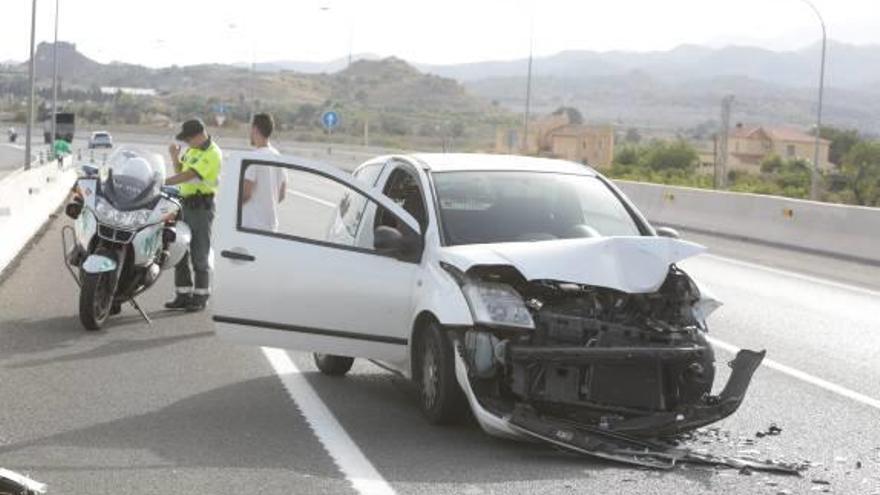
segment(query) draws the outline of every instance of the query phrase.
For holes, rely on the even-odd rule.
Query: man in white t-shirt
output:
[[[252,164],[245,170],[242,198],[242,226],[248,228],[276,232],[278,228],[278,204],[285,199],[286,191],[286,177],[283,167]],[[270,114],[260,113],[253,116],[250,137],[250,141],[256,152],[265,154],[270,157],[279,155],[278,151],[270,144],[270,138],[274,128],[274,121]]]

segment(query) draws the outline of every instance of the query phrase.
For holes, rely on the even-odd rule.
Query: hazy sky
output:
[[[757,45],[775,49],[797,48],[819,40],[819,26],[811,10],[799,0],[285,0],[61,0],[60,39],[73,41],[84,54],[103,62],[117,60],[154,66],[208,62],[266,61],[283,59],[323,61],[348,54],[350,34],[353,52],[397,56],[417,62],[444,63],[524,57],[528,52],[530,23],[534,24],[534,50],[539,55],[574,49],[607,50],[665,50],[684,43],[719,45],[733,43]],[[813,0],[826,18],[830,38],[844,42],[880,44],[880,0]],[[0,60],[27,60],[31,0],[3,0],[0,15]],[[52,39],[54,0],[38,0],[37,41]]]

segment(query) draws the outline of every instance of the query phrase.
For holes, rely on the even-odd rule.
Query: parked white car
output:
[[[96,131],[91,134],[88,144],[88,149],[105,148],[113,148],[113,142],[112,137],[109,132],[105,131]]]
[[[631,453],[648,448],[637,441],[687,431],[726,417],[738,408],[764,352],[741,351],[731,363],[732,374],[721,395],[713,395],[714,353],[706,338],[706,317],[718,304],[675,264],[704,250],[703,246],[680,240],[672,229],[654,229],[615,185],[588,166],[557,160],[500,155],[430,154],[379,157],[362,164],[353,174],[302,159],[246,153],[233,156],[224,166],[215,231],[216,265],[214,319],[218,336],[233,342],[314,352],[318,369],[329,375],[345,375],[356,357],[378,361],[414,379],[422,409],[431,423],[449,423],[469,408],[485,431],[495,435],[544,440],[582,453],[650,465],[669,461],[661,455],[652,460]],[[289,189],[278,207],[278,230],[260,230],[242,224],[239,198],[246,167],[283,168]]]

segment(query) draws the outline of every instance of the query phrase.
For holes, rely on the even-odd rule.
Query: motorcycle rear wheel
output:
[[[82,282],[79,305],[79,314],[82,325],[89,331],[97,331],[101,329],[111,312],[113,295],[111,286],[113,278],[113,272],[95,273],[84,273],[81,278]]]

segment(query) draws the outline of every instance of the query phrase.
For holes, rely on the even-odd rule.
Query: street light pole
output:
[[[811,8],[817,17],[820,23],[822,31],[822,39],[818,100],[817,117],[815,134],[814,157],[811,178],[810,199],[815,200],[819,199],[819,178],[821,129],[823,103],[824,85],[824,77],[826,61],[827,34],[825,22],[818,9],[811,0],[801,0]]]
[[[25,158],[25,162],[24,166],[25,170],[30,169],[31,159],[32,135],[32,129],[34,117],[35,70],[35,38],[36,16],[36,8],[37,2],[34,0],[32,2],[32,20],[31,25],[30,48],[29,77],[28,117],[26,133]]]
[[[52,138],[53,144],[57,137],[57,131],[56,127],[57,121],[57,92],[58,70],[58,59],[57,52],[58,44],[59,0],[56,0],[55,5],[55,20],[54,33],[53,56],[53,89],[52,112],[51,122]]]
[[[534,24],[534,17],[532,16],[530,20],[529,54],[527,72],[526,97],[524,115],[523,131],[522,150],[524,153],[528,153],[528,140],[531,98],[532,71],[533,59]]]

